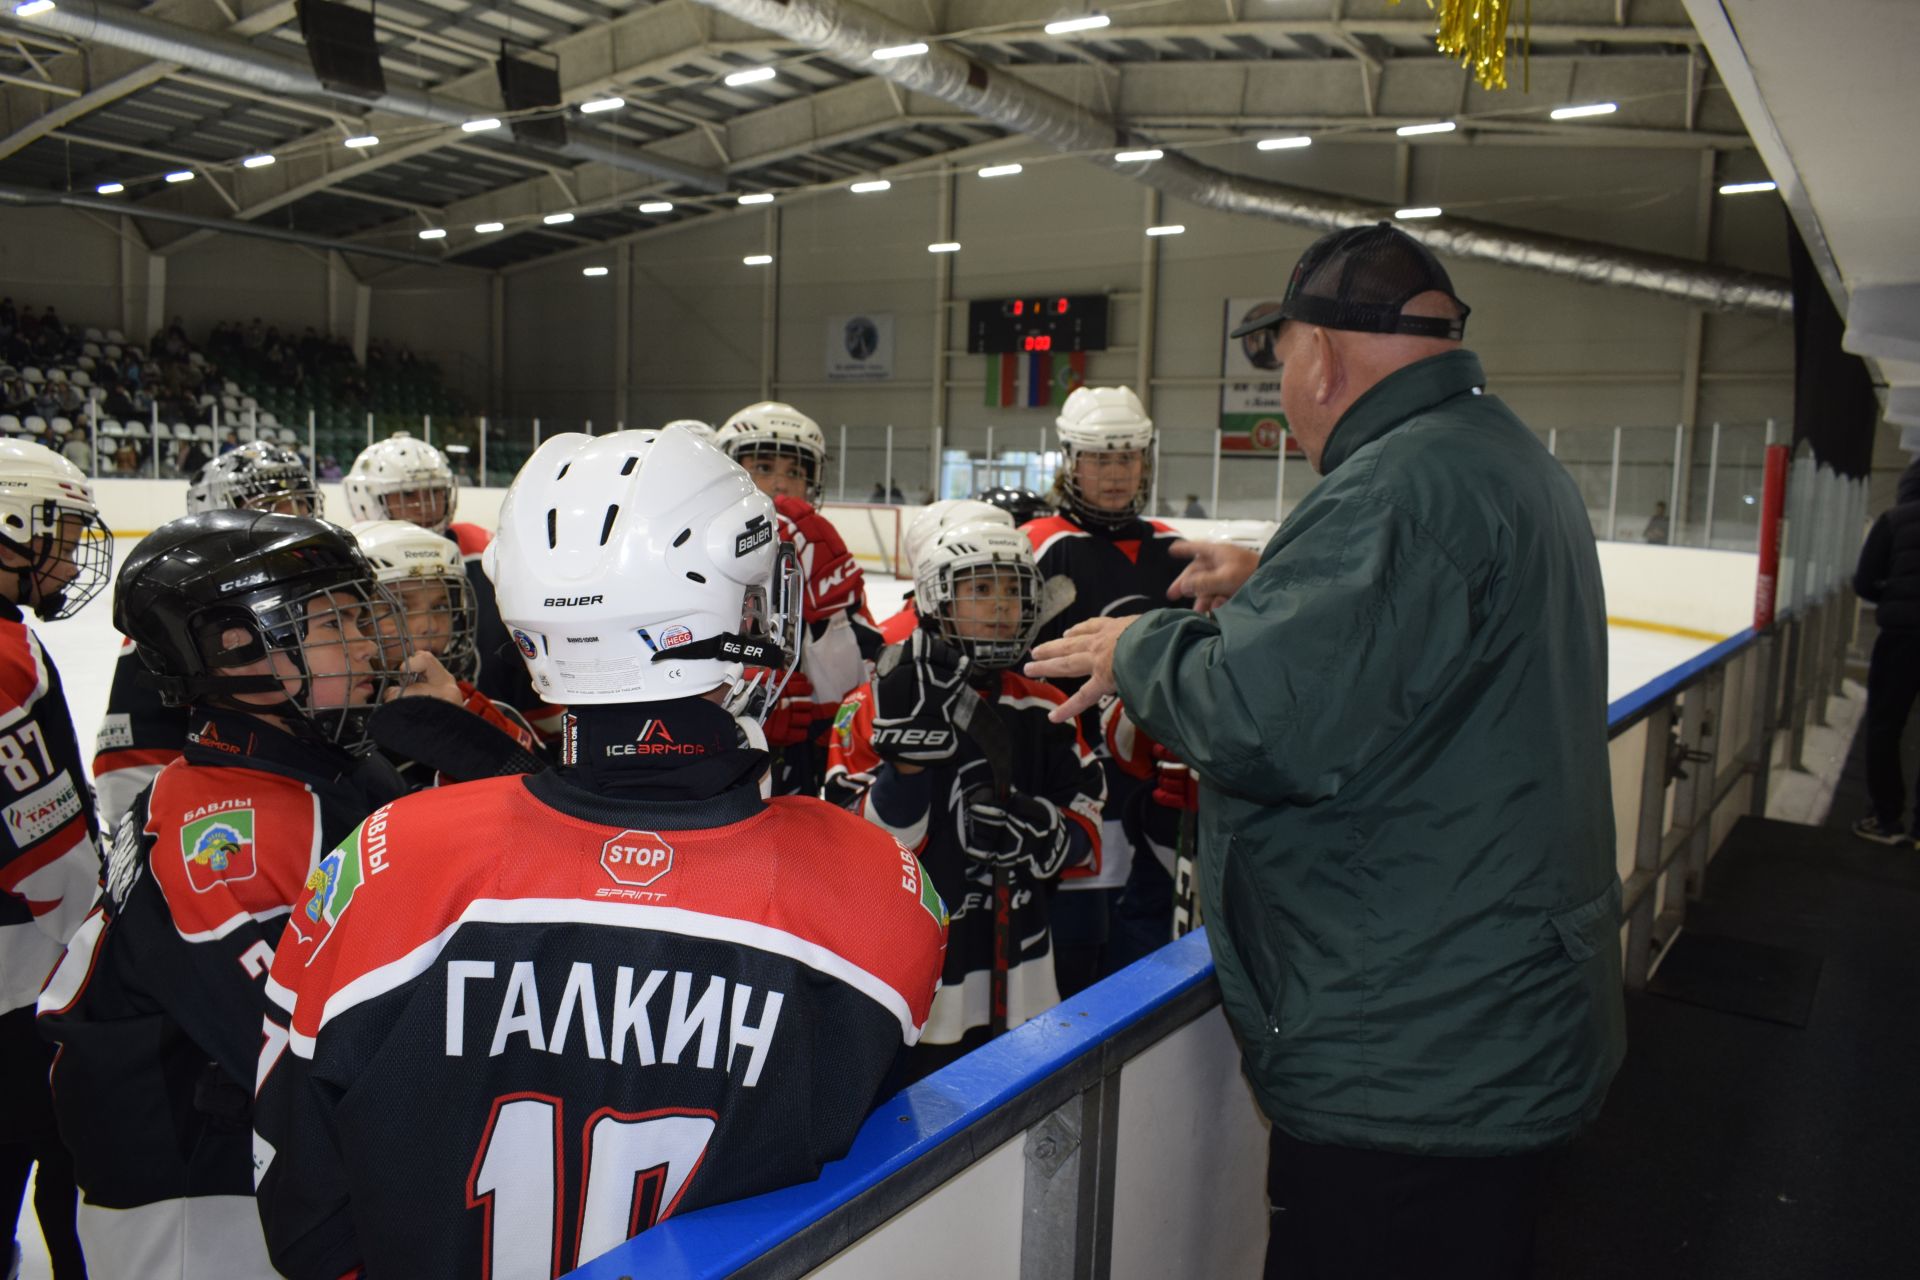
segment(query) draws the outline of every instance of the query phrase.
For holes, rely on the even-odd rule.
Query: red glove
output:
[[[810,741],[822,721],[830,722],[837,709],[837,704],[818,703],[812,699],[813,687],[804,675],[794,672],[779,699],[767,714],[762,726],[770,746],[777,747],[795,745]]]
[[[1165,748],[1156,743],[1152,749],[1154,764],[1154,788],[1151,796],[1155,803],[1167,808],[1178,810],[1197,811],[1199,798],[1198,783],[1190,768]]]

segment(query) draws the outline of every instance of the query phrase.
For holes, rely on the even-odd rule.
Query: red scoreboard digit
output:
[[[970,300],[969,305],[968,352],[993,354],[1105,350],[1107,344],[1108,300],[1105,294],[1036,296]]]

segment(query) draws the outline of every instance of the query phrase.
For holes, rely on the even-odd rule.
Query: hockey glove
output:
[[[770,746],[779,747],[796,745],[810,741],[819,727],[831,720],[838,709],[838,703],[820,703],[812,700],[813,686],[802,673],[795,672],[789,679],[780,699],[769,711],[761,724]]]
[[[1197,782],[1189,766],[1182,762],[1170,751],[1156,743],[1151,748],[1154,768],[1152,798],[1155,803],[1169,809],[1191,811],[1197,811],[1199,798]]]
[[[969,856],[986,864],[1020,872],[1036,880],[1048,880],[1062,871],[1070,850],[1068,833],[1058,808],[1045,799],[1015,795],[999,801],[982,790],[965,802],[962,812],[962,843]]]
[[[962,696],[973,696],[965,681],[970,660],[957,649],[925,631],[915,631],[905,643],[885,649],[876,665],[873,680],[874,717],[870,745],[880,759],[923,765],[946,762],[955,756],[959,736],[953,721],[954,707]]]

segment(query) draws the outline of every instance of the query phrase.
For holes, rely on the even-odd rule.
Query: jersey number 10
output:
[[[496,1099],[467,1183],[468,1207],[484,1209],[487,1280],[547,1280],[599,1255],[671,1215],[702,1162],[717,1123],[717,1114],[707,1110],[667,1109],[629,1114],[605,1107],[590,1115],[582,1133],[582,1185],[578,1186],[577,1233],[571,1260],[567,1260],[561,1225],[561,1198],[566,1192],[566,1151],[562,1099],[537,1093],[515,1093]]]

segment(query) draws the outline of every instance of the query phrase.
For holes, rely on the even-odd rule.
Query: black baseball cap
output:
[[[1231,332],[1234,339],[1294,319],[1328,328],[1377,333],[1395,333],[1460,340],[1470,308],[1455,294],[1447,271],[1423,244],[1384,220],[1374,225],[1344,229],[1324,235],[1307,249],[1296,264],[1279,307],[1248,319]],[[1459,305],[1459,318],[1402,315],[1403,306],[1416,295],[1437,290]]]

